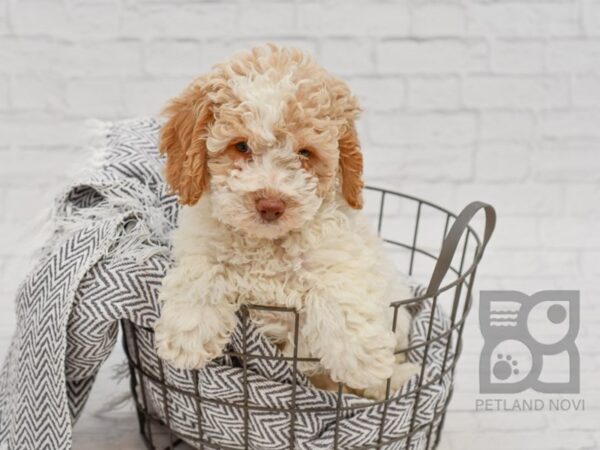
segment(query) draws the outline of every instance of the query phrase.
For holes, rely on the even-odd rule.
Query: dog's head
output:
[[[277,239],[290,231],[299,229],[314,217],[324,198],[339,189],[349,205],[358,209],[362,207],[362,157],[354,123],[359,113],[359,107],[346,84],[330,75],[310,58],[297,49],[279,48],[271,45],[252,50],[216,67],[212,72],[195,80],[182,94],[171,102],[165,110],[168,120],[161,131],[160,150],[167,155],[166,180],[184,205],[194,205],[203,194],[211,194],[212,213],[218,220],[252,236]]]

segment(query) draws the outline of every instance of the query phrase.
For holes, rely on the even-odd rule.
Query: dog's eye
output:
[[[311,155],[312,154],[311,151],[305,148],[303,148],[298,151],[298,155],[304,158],[309,158]]]
[[[236,143],[235,146],[236,150],[240,152],[241,153],[248,153],[251,151],[249,146],[248,146],[247,142],[243,141]]]

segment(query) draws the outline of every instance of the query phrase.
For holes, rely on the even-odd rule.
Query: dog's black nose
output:
[[[266,198],[262,198],[257,201],[256,206],[257,210],[260,214],[263,219],[269,222],[279,219],[284,212],[286,207],[285,202],[279,199]]]

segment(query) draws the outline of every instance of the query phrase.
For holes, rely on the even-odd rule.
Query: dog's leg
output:
[[[405,352],[401,352],[396,354],[393,373],[390,379],[390,386],[389,395],[392,396],[411,378],[421,372],[421,365],[407,361],[407,356]],[[397,314],[395,338],[396,338],[396,351],[401,350],[406,350],[410,345],[409,340],[410,322],[411,318],[405,308],[400,307]],[[363,391],[363,396],[369,398],[379,401],[386,399],[387,385],[387,379],[379,384],[368,388]]]
[[[201,369],[208,361],[221,355],[224,348],[236,323],[235,312],[237,308],[234,293],[229,292],[218,266],[210,266],[198,257],[195,261],[188,260],[171,269],[163,281],[160,299],[163,304],[160,317],[155,326],[156,345],[159,356],[179,368],[190,369]]]
[[[390,379],[390,397],[398,390],[412,377],[421,372],[421,365],[407,361],[406,349],[410,346],[409,337],[411,322],[411,317],[405,307],[399,307],[395,316],[396,327],[395,336],[396,341],[395,350],[400,351],[396,355],[393,373]],[[384,400],[386,396],[387,386],[387,379],[381,383],[364,390],[363,395],[368,398],[376,400]],[[405,293],[404,297],[409,297]]]
[[[369,292],[356,292],[356,290],[340,289],[340,286],[349,286],[356,285],[355,280],[348,280],[346,284],[341,283],[331,287],[318,286],[309,292],[306,303],[306,319],[302,332],[304,338],[311,353],[320,358],[323,367],[327,369],[332,379],[337,382],[342,382],[354,389],[363,389],[379,385],[393,374],[395,362],[394,351],[396,338],[393,333],[387,329],[382,318],[382,311],[377,309],[376,303],[367,301]]]

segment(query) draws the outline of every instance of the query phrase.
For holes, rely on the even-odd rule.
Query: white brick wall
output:
[[[33,249],[29,233],[34,217],[66,178],[70,164],[82,158],[83,121],[90,117],[110,119],[153,114],[191,78],[234,51],[267,41],[295,45],[314,53],[324,66],[347,79],[362,101],[365,111],[360,127],[364,144],[367,181],[388,184],[457,210],[472,199],[483,199],[498,207],[498,230],[480,272],[479,288],[521,289],[530,292],[548,288],[581,288],[584,310],[581,337],[584,394],[588,411],[570,415],[539,413],[474,413],[477,359],[481,341],[474,316],[469,325],[465,353],[459,371],[459,382],[442,449],[599,449],[600,392],[595,383],[600,365],[598,318],[600,236],[597,223],[600,217],[600,2],[596,0],[325,0],[238,1],[134,0],[0,0],[0,312],[0,356],[4,355],[13,324],[12,297]],[[87,415],[80,426],[79,448],[106,448],[105,428],[111,425]],[[110,441],[114,447],[135,448],[134,423],[119,427]]]

